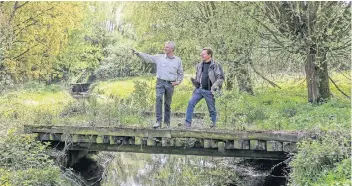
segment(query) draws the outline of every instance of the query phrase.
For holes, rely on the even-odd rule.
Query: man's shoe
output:
[[[190,129],[191,127],[191,123],[187,122],[186,121],[184,125],[186,129]]]
[[[212,123],[210,126],[210,129],[215,129],[216,128],[216,124]]]
[[[170,127],[170,123],[163,123],[165,124],[165,128],[168,129],[172,128]]]
[[[157,122],[153,125],[153,129],[154,127],[156,129],[161,127],[161,122]]]

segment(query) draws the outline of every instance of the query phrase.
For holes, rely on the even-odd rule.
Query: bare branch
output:
[[[25,51],[17,56],[11,59],[15,59],[19,58],[30,51],[32,49],[39,45],[40,44],[37,44],[35,45],[31,48],[29,48]]]
[[[10,16],[8,23],[10,24],[14,18],[15,14],[18,9],[22,7],[28,3],[28,1],[23,3],[24,4],[19,5],[18,3],[20,2],[16,1],[14,5],[13,10]]]
[[[250,64],[255,73],[268,82],[270,82],[268,83],[274,87],[276,87],[280,89],[282,88],[276,84],[262,75],[261,73],[257,71],[251,61]]]
[[[335,86],[346,98],[351,99],[350,96],[349,96],[340,89],[337,85],[332,79],[329,75],[330,82],[331,81]]]
[[[17,7],[18,10],[20,8],[30,2],[27,1]]]

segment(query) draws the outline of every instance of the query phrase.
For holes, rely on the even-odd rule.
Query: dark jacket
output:
[[[221,90],[222,86],[222,84],[225,78],[223,70],[220,64],[215,62],[212,58],[209,68],[208,74],[209,72],[209,78],[212,84],[211,89],[213,91]],[[194,85],[198,88],[201,83],[202,76],[202,72],[203,62],[201,62],[197,64],[196,70],[196,74],[195,81],[197,82],[192,81]],[[198,83],[198,87],[197,86]]]

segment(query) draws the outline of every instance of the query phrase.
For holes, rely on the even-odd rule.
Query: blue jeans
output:
[[[188,103],[188,105],[186,113],[186,122],[190,124],[192,123],[192,120],[194,108],[199,101],[203,98],[206,100],[207,106],[209,111],[209,115],[214,125],[216,124],[216,119],[217,111],[216,111],[214,95],[212,94],[210,90],[206,90],[199,88],[198,88],[194,90],[192,97]]]

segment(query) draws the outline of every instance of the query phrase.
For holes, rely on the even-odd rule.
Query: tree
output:
[[[126,20],[135,25],[136,31],[141,48],[145,51],[154,53],[161,50],[155,50],[155,48],[160,48],[162,42],[166,40],[175,40],[177,43],[177,53],[180,55],[184,62],[185,69],[193,68],[199,60],[198,54],[203,47],[208,46],[213,47],[215,60],[222,63],[227,70],[227,87],[232,87],[231,85],[237,77],[239,83],[240,91],[244,91],[253,94],[253,90],[251,80],[249,74],[249,63],[248,57],[244,58],[238,56],[245,55],[251,55],[254,45],[259,37],[257,27],[257,23],[255,22],[237,6],[231,2],[149,2],[145,3],[126,4]],[[247,3],[246,11],[253,11],[255,7]],[[244,54],[238,51],[246,52]],[[133,13],[138,11],[138,14]]]
[[[324,2],[303,1],[299,2],[266,2],[262,4],[258,4],[258,9],[263,13],[256,16],[264,15],[265,20],[254,17],[269,33],[262,36],[274,43],[274,47],[279,47],[292,53],[299,54],[305,57],[305,67],[308,95],[308,102],[317,103],[329,99],[331,94],[329,84],[328,64],[327,55],[332,54],[345,49],[350,49],[351,45],[351,37],[350,33],[351,25],[351,2]],[[263,5],[261,9],[260,5]]]
[[[64,2],[2,2],[0,8],[5,20],[1,26],[1,34],[6,37],[1,42],[0,46],[5,48],[4,54],[2,60],[2,67],[0,70],[11,76],[12,79],[18,82],[34,79],[45,80],[49,79],[56,61],[55,57],[59,54],[62,49],[66,47],[69,33],[80,25],[79,23],[82,18],[82,11],[84,7],[82,3],[76,2],[72,3]]]

